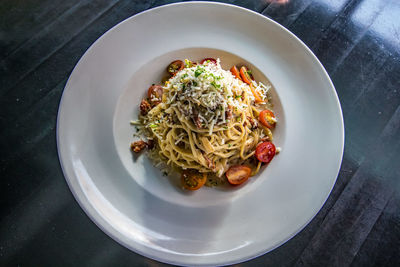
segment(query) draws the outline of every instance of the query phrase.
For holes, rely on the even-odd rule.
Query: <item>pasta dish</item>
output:
[[[139,152],[144,148],[148,148],[150,157],[158,162],[164,163],[172,169],[178,170],[181,174],[182,186],[190,190],[195,190],[204,185],[218,185],[226,181],[234,185],[241,184],[260,170],[261,164],[270,162],[277,151],[272,141],[274,136],[271,131],[275,126],[277,121],[271,109],[270,98],[268,92],[271,86],[254,80],[250,70],[243,66],[239,69],[235,66],[228,71],[221,68],[219,59],[207,58],[198,63],[187,60],[183,61],[177,60],[171,63],[167,68],[170,78],[161,85],[153,85],[148,89],[147,98],[141,101],[139,120],[130,122],[138,127],[147,141],[140,140],[131,144],[132,151]]]

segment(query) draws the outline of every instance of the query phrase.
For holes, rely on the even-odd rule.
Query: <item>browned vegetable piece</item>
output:
[[[230,120],[233,116],[232,110],[232,106],[229,105],[226,111],[225,110],[225,115],[226,119]]]
[[[252,127],[252,129],[256,129],[258,126],[258,124],[256,120],[249,116],[247,116],[247,118],[249,121]]]
[[[143,99],[140,104],[140,111],[142,116],[143,114],[143,116],[147,114],[151,109],[151,106],[147,100]]]
[[[155,106],[162,102],[163,88],[161,85],[152,85],[148,90],[148,98],[152,106]]]
[[[214,170],[215,168],[215,163],[205,155],[203,153],[203,156],[207,163],[209,169],[210,169]]]
[[[131,143],[130,147],[133,152],[138,153],[144,149],[148,144],[145,142],[141,140],[140,141],[136,141]]]
[[[193,122],[198,129],[201,129],[202,128],[202,124],[201,119],[200,119],[198,110],[196,108],[192,108],[193,115],[191,115],[191,117],[193,121]]]

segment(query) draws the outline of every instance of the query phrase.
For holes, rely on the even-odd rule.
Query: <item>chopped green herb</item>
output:
[[[231,147],[232,145],[233,144],[228,144],[228,147]]]
[[[221,86],[220,84],[216,84],[214,80],[212,83],[211,81],[211,86],[212,84],[215,88],[219,89]]]
[[[236,121],[237,119],[237,122],[239,122],[241,121],[241,117],[237,117]]]
[[[186,59],[185,60],[185,67],[188,68],[192,66],[192,62],[190,60]]]
[[[198,67],[195,71],[195,77],[197,77],[201,75],[205,70],[204,68],[200,68]]]
[[[227,130],[229,128],[227,126],[223,126],[225,127],[223,128]]]
[[[149,127],[154,128],[158,127],[158,125],[156,124],[150,124]]]
[[[216,76],[212,73],[208,73],[204,75],[204,79],[205,77],[206,79],[210,77],[212,77],[214,81],[217,80],[217,81],[223,78],[220,76]]]
[[[192,82],[194,86],[197,86],[198,85],[196,81],[194,81]]]
[[[242,98],[242,95],[239,95],[235,96],[235,100],[236,99]]]

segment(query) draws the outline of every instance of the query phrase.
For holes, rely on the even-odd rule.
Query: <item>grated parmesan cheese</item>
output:
[[[245,112],[248,108],[248,105],[244,104],[241,98],[244,91],[252,103],[255,99],[249,86],[233,76],[230,71],[222,70],[219,59],[217,59],[217,64],[210,63],[206,63],[185,68],[179,72],[167,82],[163,88],[166,98],[166,103],[176,107],[185,117],[189,117],[201,124],[202,127],[210,129],[208,134],[211,134],[215,125],[223,125],[227,123],[226,112],[229,109],[233,109],[237,113]],[[253,81],[255,89],[265,102],[267,98],[267,93],[271,87],[260,83]]]

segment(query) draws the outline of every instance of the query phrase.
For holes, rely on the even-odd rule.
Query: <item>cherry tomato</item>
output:
[[[200,173],[196,170],[188,169],[189,170],[184,170],[181,175],[181,182],[184,188],[188,189],[189,190],[197,190],[202,187],[205,183],[207,179],[207,174],[205,173]]]
[[[156,105],[157,105],[162,102],[163,88],[161,85],[152,85],[148,90],[148,97],[150,102],[153,106]]]
[[[249,86],[253,95],[255,99],[256,104],[257,103],[259,103],[263,102],[262,98],[260,97],[258,93],[255,89],[252,83],[250,83]]]
[[[242,80],[246,83],[250,85],[252,83],[253,77],[250,71],[244,66],[243,65],[240,69],[240,73]]]
[[[229,183],[233,185],[238,185],[243,183],[250,177],[251,173],[251,168],[241,165],[237,165],[229,168],[227,172],[225,174],[227,178]]]
[[[184,68],[184,62],[180,60],[176,60],[172,62],[171,62],[167,68],[168,73],[173,76],[178,72]]]
[[[274,144],[270,142],[262,142],[264,143],[260,143],[256,148],[256,153],[255,151],[256,158],[260,161],[265,163],[269,163],[273,158],[275,155],[276,149]]]
[[[270,129],[274,128],[276,123],[275,116],[273,112],[267,109],[268,110],[263,110],[259,115],[259,119],[261,123],[265,126]]]
[[[236,66],[235,64],[230,70],[233,76],[234,75],[237,79],[242,80],[241,75],[240,77],[240,73],[237,67]]]
[[[200,63],[201,64],[203,64],[208,61],[216,65],[217,63],[217,61],[213,58],[207,58],[203,59]]]

